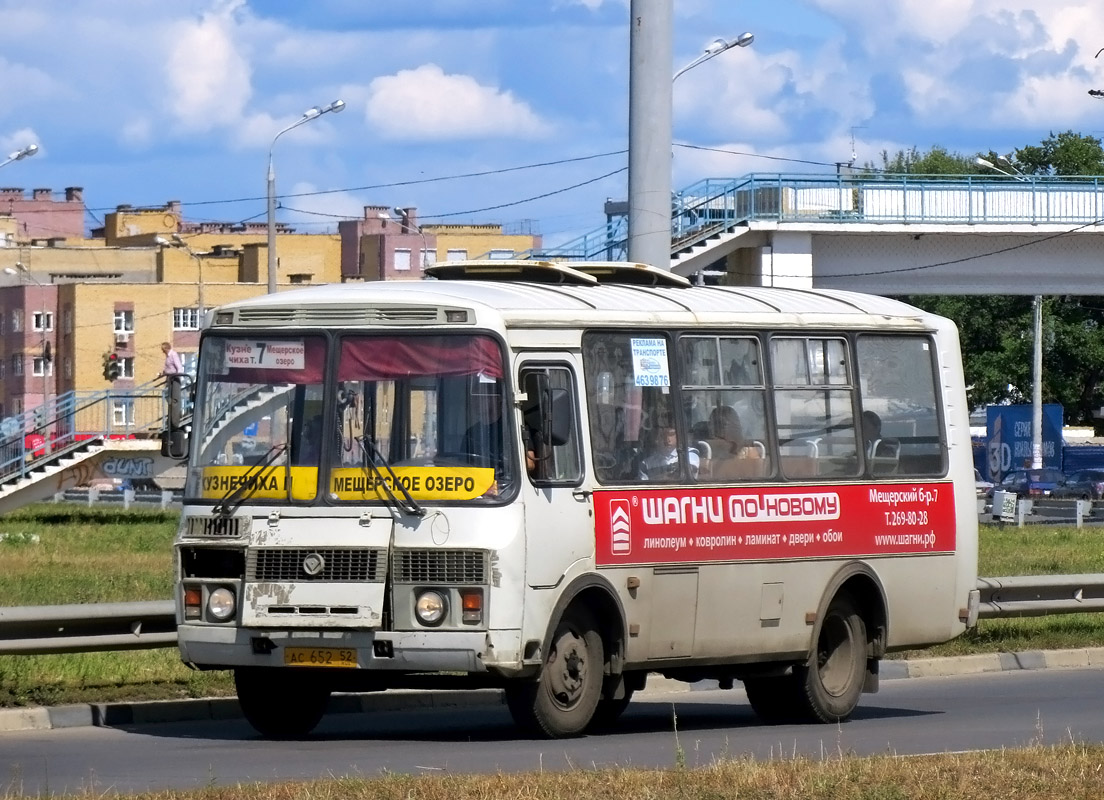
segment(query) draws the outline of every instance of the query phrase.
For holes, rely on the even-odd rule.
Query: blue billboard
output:
[[[1033,407],[1029,405],[996,405],[987,407],[987,426],[986,465],[989,473],[984,477],[997,483],[1010,471],[1032,466],[1033,426]],[[1063,426],[1063,410],[1061,404],[1042,404],[1042,467],[1062,469]]]

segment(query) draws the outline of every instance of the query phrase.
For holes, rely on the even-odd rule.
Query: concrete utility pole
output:
[[[672,0],[630,0],[630,48],[628,162],[628,261],[646,263],[664,269],[670,269],[671,231],[672,68]]]

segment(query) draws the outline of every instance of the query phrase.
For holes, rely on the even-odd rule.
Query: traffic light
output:
[[[119,378],[121,371],[121,367],[118,355],[112,352],[104,355],[103,364],[103,376],[108,382],[113,382]]]

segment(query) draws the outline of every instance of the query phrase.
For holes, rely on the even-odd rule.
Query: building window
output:
[[[408,248],[397,248],[394,252],[394,269],[397,271],[409,271],[411,267],[411,250]]]
[[[42,357],[32,357],[32,374],[38,377],[49,376],[53,376],[53,367],[52,360],[48,361]]]
[[[20,309],[13,309],[11,317],[11,330],[15,333],[23,332],[23,311]]]
[[[189,375],[194,378],[196,374],[197,352],[186,352],[184,353],[180,353],[184,373]]]
[[[422,251],[422,263],[423,267],[435,264],[437,257],[436,250],[432,249],[426,249]]]
[[[71,334],[73,329],[73,312],[71,308],[67,308],[63,313],[63,332],[66,334]]]
[[[119,357],[120,373],[120,379],[134,379],[134,357]]]
[[[468,256],[468,251],[465,249],[449,249],[447,252],[447,261],[460,261],[467,260]]]
[[[130,426],[134,424],[134,402],[131,400],[115,400],[113,403],[113,424],[116,426]]]
[[[290,284],[310,284],[313,276],[311,273],[293,273],[288,276]]]
[[[13,397],[11,402],[12,406],[12,414],[17,415],[22,413],[24,409],[23,400],[21,397]]]
[[[11,363],[12,373],[15,378],[23,375],[23,353],[16,353],[11,356]]]
[[[0,380],[5,379],[6,369],[6,362],[0,359]]]
[[[488,254],[488,259],[507,260],[512,259],[516,256],[514,250],[504,249],[491,249]]]
[[[128,310],[126,311],[114,311],[114,334],[132,333],[134,330],[134,315],[133,311]]]
[[[72,360],[67,355],[63,362],[63,374],[66,379],[70,379],[73,377]],[[2,373],[2,369],[0,369],[0,373]],[[1,363],[0,367],[2,367]]]
[[[198,308],[194,307],[178,307],[173,309],[173,330],[197,330],[199,327],[199,319]]]
[[[32,317],[32,330],[38,332],[53,331],[53,313],[48,311],[35,311]]]

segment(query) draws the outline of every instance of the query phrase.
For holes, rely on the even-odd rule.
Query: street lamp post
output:
[[[1032,468],[1037,469],[1043,467],[1042,428],[1042,311],[1043,299],[1041,295],[1035,294],[1033,301],[1033,364],[1032,423]],[[976,164],[1013,178],[1018,181],[1026,182],[1028,178],[1006,157],[998,156],[997,160],[1009,170],[1002,169],[987,159],[980,156],[974,159]]]
[[[745,33],[731,41],[717,39],[708,45],[703,54],[670,77],[672,4],[667,0],[630,0],[630,49],[628,159],[628,260],[670,268],[671,227],[672,87],[675,79],[691,69],[733,47],[745,47],[753,41],[753,34]]]
[[[14,162],[32,156],[37,152],[39,148],[37,144],[31,144],[21,149],[12,153],[4,160],[0,162],[0,168]]]
[[[309,109],[296,121],[279,131],[273,138],[269,151],[267,177],[267,256],[268,278],[268,293],[275,293],[277,286],[277,264],[275,238],[275,213],[276,203],[273,153],[276,142],[283,134],[328,112],[338,113],[345,108],[345,102],[339,99],[323,107],[316,106]]]

